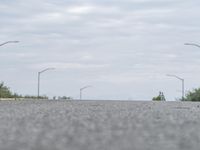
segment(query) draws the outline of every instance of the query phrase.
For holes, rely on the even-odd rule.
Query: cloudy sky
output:
[[[55,67],[56,69],[42,74],[41,79],[41,94],[45,94],[51,97],[54,96],[64,95],[79,98],[79,89],[87,84],[93,86],[84,91],[84,99],[112,99],[135,100],[150,100],[154,96],[158,95],[158,91],[163,91],[167,100],[174,100],[181,96],[181,82],[174,78],[167,77],[166,74],[174,74],[185,79],[186,91],[200,86],[200,49],[193,46],[185,46],[184,43],[189,42],[200,44],[200,10],[199,12],[200,1],[196,0],[92,0],[8,0],[0,2],[0,43],[10,40],[20,40],[19,44],[8,44],[0,47],[0,80],[10,87],[12,91],[23,94],[37,95],[37,72],[49,67]]]

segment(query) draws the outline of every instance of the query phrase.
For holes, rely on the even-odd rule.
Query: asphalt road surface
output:
[[[0,101],[0,150],[200,150],[200,103],[176,102],[144,102],[110,101],[77,101]]]

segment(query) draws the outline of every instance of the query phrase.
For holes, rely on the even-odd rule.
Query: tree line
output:
[[[15,93],[12,92],[9,87],[4,84],[4,82],[1,82],[0,85],[0,98],[9,98],[18,99],[22,98],[29,99],[48,99],[48,97],[46,96],[38,96],[40,97],[32,95],[27,95],[23,96],[23,95]],[[55,97],[54,95],[53,99],[56,100],[54,99],[69,100],[73,99],[71,97],[63,96]]]
[[[196,88],[192,90],[187,93],[184,98],[179,99],[177,100],[184,101],[191,101],[196,102],[200,101],[200,88]],[[163,93],[164,92],[159,92],[159,95],[157,96],[152,98],[153,101],[166,101],[165,97]]]
[[[48,97],[46,96],[42,96],[38,97],[33,95],[34,96],[29,95],[25,95],[25,96],[15,93],[12,92],[9,87],[4,84],[4,82],[1,82],[0,85],[0,98],[20,98],[37,99],[48,99]],[[184,99],[178,99],[181,101],[191,101],[195,102],[196,101],[200,101],[200,88],[197,88],[190,91],[185,95]],[[153,101],[166,101],[165,97],[163,92],[159,92],[159,95],[155,97],[152,98]],[[73,99],[73,98],[65,96],[61,96],[57,97],[54,96],[53,98],[54,100],[57,99],[69,100]]]
[[[0,85],[0,98],[29,98],[34,99],[38,98],[37,96],[33,96],[27,95],[24,96],[16,93],[13,93],[8,86],[5,85],[4,82],[1,82]],[[46,96],[40,96],[39,98],[42,99],[48,99],[48,97]]]

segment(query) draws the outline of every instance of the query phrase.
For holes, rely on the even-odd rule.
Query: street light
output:
[[[1,46],[11,43],[18,43],[20,41],[6,41],[8,42],[1,43],[0,46]],[[0,91],[0,99],[1,97],[1,89]]]
[[[47,68],[39,72],[38,73],[38,98],[39,100],[40,92],[40,77],[41,73],[43,73],[49,70],[54,70],[56,68]]]
[[[194,46],[200,48],[200,45],[193,43],[184,43],[184,45],[190,46]]]
[[[8,42],[1,43],[0,46],[1,46],[11,43],[19,43],[19,41],[6,41]]]
[[[82,100],[82,92],[83,90],[93,86],[89,85],[81,88],[80,89],[80,100]]]
[[[184,90],[185,92],[184,85],[184,79],[179,77],[175,75],[167,74],[167,76],[172,77],[179,79],[182,83],[182,100],[184,100]]]

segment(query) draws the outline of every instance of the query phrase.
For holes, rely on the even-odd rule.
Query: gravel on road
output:
[[[34,100],[25,101],[0,101],[0,150],[200,150],[200,103],[182,102],[155,102],[133,101],[80,101],[76,100],[72,101]]]

